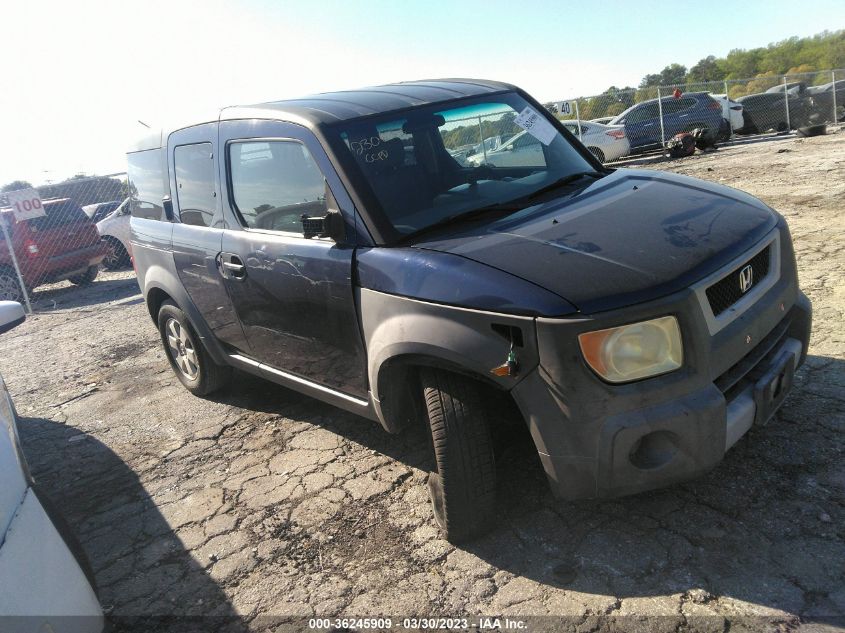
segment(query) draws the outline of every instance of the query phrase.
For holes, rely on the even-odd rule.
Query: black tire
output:
[[[205,396],[219,389],[229,382],[231,375],[231,367],[218,365],[210,356],[183,311],[170,301],[164,301],[159,309],[157,321],[163,346],[174,373],[186,389],[196,396]],[[175,336],[176,341],[169,340]]]
[[[127,250],[119,240],[108,235],[102,239],[107,245],[109,250],[102,262],[104,268],[108,270],[117,270],[128,266],[130,260]]]
[[[731,125],[729,121],[723,118],[724,123],[720,128],[717,139],[720,141],[726,141],[730,140],[732,133]]]
[[[590,151],[593,155],[600,163],[604,164],[605,160],[605,156],[602,150],[596,147],[588,147],[588,151]]]
[[[97,276],[99,271],[99,267],[95,265],[88,268],[85,273],[78,275],[69,278],[69,281],[74,284],[79,286],[90,285],[94,281]]]
[[[495,505],[496,479],[494,452],[490,431],[484,412],[483,387],[474,380],[442,370],[426,368],[420,372],[421,385],[431,433],[435,470],[429,474],[428,487],[436,521],[448,541],[456,544],[485,533],[494,526],[493,515]]]
[[[826,124],[820,124],[804,127],[798,128],[797,131],[798,135],[804,137],[810,137],[824,135],[826,134]]]
[[[15,301],[20,303],[24,303],[24,293],[17,275],[14,268],[4,266],[0,268],[0,300],[9,301]]]

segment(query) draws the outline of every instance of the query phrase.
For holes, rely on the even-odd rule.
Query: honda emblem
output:
[[[739,286],[742,293],[745,294],[752,287],[753,283],[753,269],[750,264],[740,270],[739,275]]]

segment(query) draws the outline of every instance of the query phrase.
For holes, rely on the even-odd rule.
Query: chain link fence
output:
[[[823,131],[823,126],[845,122],[845,69],[786,75],[767,74],[752,78],[627,89],[612,88],[601,94],[545,104],[601,162],[613,162],[636,154],[667,149],[676,137],[697,129],[707,131],[716,142],[795,130],[807,135]],[[125,172],[100,176],[74,178],[26,190],[15,188],[0,195],[0,300],[21,301],[30,312],[44,305],[44,296],[62,284],[63,292],[74,292],[74,287],[95,284],[100,270],[130,269],[128,189]],[[452,122],[442,130],[444,146],[457,161],[467,166],[508,161],[520,151],[531,152],[533,147],[518,148],[520,128],[514,123],[513,113],[495,113]]]
[[[117,270],[130,267],[129,220],[128,192],[125,172],[101,176],[79,177],[34,188],[11,188],[0,195],[0,298],[23,303],[30,313],[46,305],[44,298],[61,286],[63,292],[74,292],[74,288],[94,284],[101,270]]]
[[[751,78],[626,89],[611,88],[600,95],[581,97],[544,104],[603,162],[655,150],[664,151],[675,137],[696,130],[706,130],[712,142],[733,140],[769,133],[786,133],[794,130],[807,135],[823,133],[823,126],[845,122],[845,70],[827,70],[789,75],[766,74]]]

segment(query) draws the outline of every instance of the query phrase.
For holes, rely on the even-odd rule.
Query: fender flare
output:
[[[368,376],[374,410],[381,423],[390,432],[399,432],[409,421],[408,397],[413,398],[411,376],[407,371],[408,367],[436,366],[470,376],[501,390],[509,391],[539,364],[534,317],[508,315],[438,304],[362,289],[360,293],[361,321],[368,354]],[[516,376],[495,376],[490,371],[506,362],[510,345],[509,337],[516,339],[514,348],[520,368]]]
[[[147,269],[144,278],[143,294],[148,310],[153,321],[157,325],[157,309],[153,314],[153,306],[149,299],[151,294],[155,295],[160,292],[173,301],[187,316],[193,328],[208,352],[218,365],[229,365],[227,354],[205,323],[201,314],[190,298],[180,282],[173,273],[160,265],[154,264]],[[160,301],[154,302],[160,306]]]

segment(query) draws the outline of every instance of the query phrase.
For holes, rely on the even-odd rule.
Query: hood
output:
[[[723,266],[759,241],[777,225],[777,215],[758,199],[734,189],[688,177],[656,171],[620,169],[572,195],[536,205],[489,224],[474,224],[443,237],[422,238],[414,247],[455,254],[507,272],[542,287],[569,301],[583,313],[594,313],[652,300],[679,291]]]

